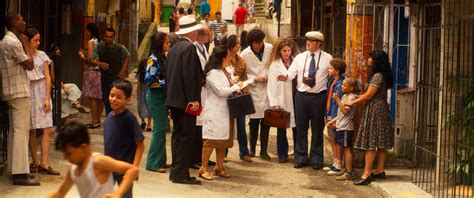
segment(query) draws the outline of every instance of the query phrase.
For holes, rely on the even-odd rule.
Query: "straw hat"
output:
[[[194,17],[185,15],[187,16],[184,16],[179,19],[179,31],[175,32],[177,33],[175,34],[182,35],[192,32],[201,28],[202,27],[201,25],[196,23],[196,19]]]

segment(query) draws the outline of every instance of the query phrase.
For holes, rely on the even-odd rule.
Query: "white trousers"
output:
[[[18,98],[8,101],[9,109],[9,120],[10,128],[9,126],[8,153],[8,170],[11,170],[11,174],[25,174],[29,173],[29,160],[28,151],[29,139],[30,117],[30,98],[27,97],[23,98]]]

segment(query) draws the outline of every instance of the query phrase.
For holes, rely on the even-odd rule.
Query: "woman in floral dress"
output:
[[[51,79],[49,66],[52,62],[48,56],[42,51],[38,50],[38,47],[40,43],[40,34],[35,28],[31,27],[25,31],[25,35],[28,37],[34,63],[34,69],[26,72],[29,80],[30,80],[30,101],[31,107],[29,148],[32,156],[33,161],[30,165],[30,172],[33,173],[39,172],[40,173],[52,175],[57,175],[61,174],[51,168],[48,163],[48,153],[53,132],[52,127],[53,126],[51,98]],[[43,129],[43,134],[41,144],[41,159],[38,161],[37,152],[36,130]]]
[[[360,179],[354,182],[355,185],[367,185],[376,179],[385,179],[384,166],[387,154],[387,150],[392,148],[393,144],[393,134],[391,128],[389,108],[387,101],[387,89],[391,88],[393,82],[391,69],[388,56],[384,51],[377,50],[370,53],[368,60],[369,67],[372,68],[369,78],[369,86],[366,93],[362,94],[358,99],[348,102],[347,105],[361,104],[365,102],[364,108],[359,129],[356,140],[354,144],[354,148],[364,150],[365,152],[365,163],[364,172]],[[378,157],[377,166],[374,172],[372,172],[372,164],[376,157]]]
[[[87,63],[84,66],[83,83],[82,90],[83,96],[90,98],[91,118],[91,123],[85,125],[89,128],[96,128],[100,127],[101,123],[101,117],[103,110],[102,96],[101,83],[101,76],[99,67],[94,65],[90,64],[90,58],[95,47],[100,41],[100,37],[98,28],[95,23],[91,22],[86,25],[87,33],[90,39],[87,43],[87,47],[84,52],[82,49],[79,52],[79,57]]]

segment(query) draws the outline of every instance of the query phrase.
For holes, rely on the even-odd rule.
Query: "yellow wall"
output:
[[[209,3],[211,8],[210,12],[211,16],[211,20],[215,20],[215,12],[219,11],[220,13],[221,9],[221,0],[208,0],[208,4]]]

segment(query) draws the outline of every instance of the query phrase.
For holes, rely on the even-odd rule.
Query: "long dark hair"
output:
[[[211,70],[216,69],[221,69],[221,65],[223,64],[223,60],[227,57],[228,53],[228,52],[227,48],[223,45],[219,45],[218,47],[214,48],[214,49],[210,57],[209,56],[209,60],[205,66],[204,73],[204,85],[206,81],[206,77]]]
[[[223,37],[219,44],[219,45],[223,45],[229,50],[233,49],[237,44],[238,42],[238,37],[234,34],[230,34],[232,35],[227,35]]]
[[[247,48],[249,45],[247,41],[247,37],[248,33],[246,30],[243,30],[240,36],[241,46],[241,51]]]
[[[100,35],[99,30],[96,24],[92,22],[91,22],[86,25],[86,28],[90,33],[92,37],[93,38],[95,38],[99,41],[97,42],[100,42],[100,37],[101,39]]]
[[[163,45],[166,40],[168,37],[168,35],[166,33],[158,31],[157,33],[156,33],[151,37],[150,54],[152,54],[158,57],[160,57],[163,55],[164,55]]]
[[[372,67],[369,78],[370,79],[372,78],[374,74],[378,73],[382,74],[388,90],[389,89],[393,86],[393,81],[391,67],[387,53],[381,50],[373,50],[369,55],[369,57],[371,57],[373,61]]]
[[[35,27],[31,26],[27,28],[24,33],[28,38],[28,39],[30,42],[32,38],[37,34],[39,34],[39,32]]]

